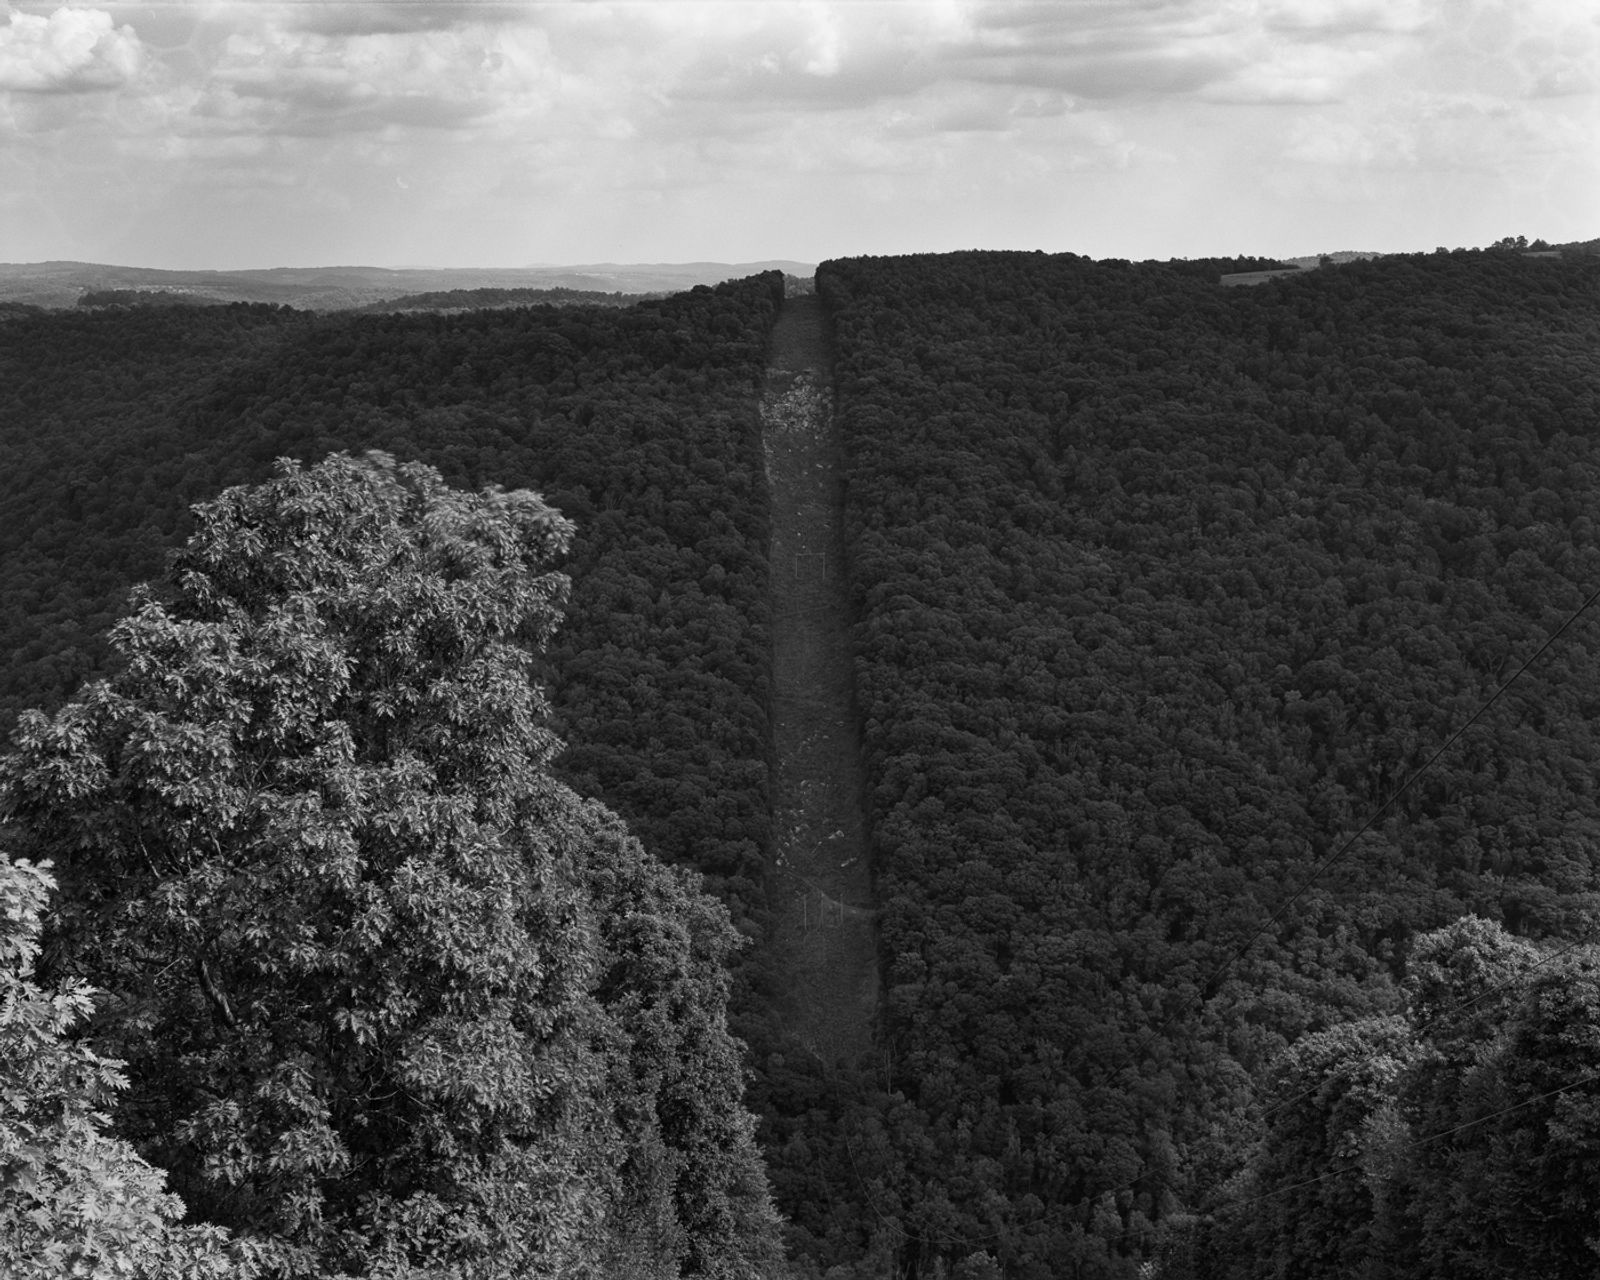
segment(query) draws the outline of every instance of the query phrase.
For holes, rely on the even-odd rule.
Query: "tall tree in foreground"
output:
[[[1497,923],[1469,915],[1417,938],[1407,959],[1404,1013],[1354,1021],[1311,1034],[1286,1050],[1272,1069],[1261,1139],[1231,1194],[1206,1220],[1171,1233],[1179,1243],[1156,1272],[1167,1280],[1253,1280],[1262,1276],[1356,1280],[1493,1280],[1516,1273],[1575,1280],[1593,1278],[1600,1249],[1600,1170],[1600,954],[1588,944],[1543,945],[1510,935]]]
[[[557,623],[567,581],[549,567],[569,542],[572,525],[530,491],[453,492],[432,469],[376,455],[334,458],[206,503],[163,597],[145,590],[112,635],[121,670],[52,717],[25,715],[0,775],[4,837],[25,856],[56,858],[64,888],[54,966],[112,993],[92,1026],[102,1048],[126,1060],[132,1086],[118,1118],[121,1131],[169,1173],[192,1216],[271,1243],[287,1269],[393,1275],[415,1267],[471,1276],[568,1274],[602,1262],[660,1274],[740,1275],[771,1256],[774,1223],[739,1092],[739,1055],[723,1026],[730,925],[683,877],[653,862],[610,816],[552,780],[547,766],[561,744],[541,725],[547,707],[531,668]]]
[[[184,1205],[163,1190],[164,1177],[121,1141],[107,1135],[104,1109],[125,1082],[119,1065],[66,1038],[91,1007],[91,991],[79,983],[48,991],[32,980],[46,898],[55,885],[48,866],[12,861],[0,850],[0,1260],[13,1280],[55,1280],[60,1276],[111,1277],[142,1273],[205,1280],[251,1280],[258,1272],[247,1252],[235,1252],[216,1229],[175,1227]]]

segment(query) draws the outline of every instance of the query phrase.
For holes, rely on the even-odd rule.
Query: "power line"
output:
[[[1412,1151],[1479,1125],[1499,1118],[1565,1092],[1600,1081],[1600,1071],[1496,1111],[1413,1141],[1409,1146]],[[1359,1169],[1359,1164],[1350,1164],[1302,1181],[1245,1199],[1226,1202],[1202,1212],[1209,1214],[1223,1210],[1243,1208],[1339,1177]]]
[[[1524,982],[1540,968],[1579,949],[1600,942],[1600,926],[1594,931],[1542,956],[1526,968],[1519,970],[1503,981],[1492,985],[1484,990],[1441,1011],[1414,1029],[1413,1034],[1419,1038],[1455,1014],[1494,995]],[[1262,1116],[1264,1121],[1318,1091],[1324,1082],[1318,1082],[1267,1109]]]

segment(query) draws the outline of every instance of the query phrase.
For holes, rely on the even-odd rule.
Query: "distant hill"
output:
[[[619,307],[631,305],[642,300],[664,298],[668,293],[605,293],[565,288],[531,289],[478,288],[411,294],[363,306],[360,310],[366,313],[393,313],[411,311],[452,311],[542,305],[571,306],[583,305]]]
[[[154,290],[115,289],[86,291],[76,300],[79,307],[156,306],[209,306],[226,305],[222,300],[199,294],[187,289],[160,289]]]
[[[285,268],[232,271],[181,271],[64,261],[24,264],[0,263],[0,303],[20,303],[54,309],[76,306],[83,294],[123,291],[159,291],[183,295],[193,303],[234,302],[269,303],[321,311],[351,309],[417,294],[476,289],[566,289],[599,293],[664,294],[751,276],[769,270],[810,277],[814,265],[788,261],[746,263],[612,264],[494,268],[387,268],[356,266]]]

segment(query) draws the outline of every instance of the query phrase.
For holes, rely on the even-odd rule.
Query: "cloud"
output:
[[[24,13],[10,13],[6,26],[0,29],[0,91],[35,93],[70,93],[118,89],[134,80],[144,64],[144,54],[135,31],[128,26],[114,27],[110,14],[95,9],[61,8],[46,17]]]
[[[1237,56],[1216,49],[1151,48],[1136,50],[1062,54],[1049,58],[1033,55],[994,60],[969,72],[974,79],[1051,90],[1099,102],[1157,97],[1187,97],[1229,77],[1239,67]]]
[[[1296,130],[1284,158],[1318,165],[1376,170],[1402,170],[1503,172],[1517,160],[1549,155],[1578,154],[1592,137],[1578,122],[1553,116],[1530,105],[1481,94],[1407,93],[1377,109],[1369,107],[1337,117],[1305,121]]]
[[[1593,95],[1600,91],[1600,10],[1589,15],[1586,21],[1572,20],[1537,27],[1516,41],[1507,51],[1507,56],[1521,75],[1523,94],[1534,99]]]
[[[284,224],[312,191],[357,247],[379,226],[435,225],[479,243],[516,244],[532,218],[589,241],[602,223],[621,241],[629,226],[712,224],[704,210],[744,209],[740,224],[792,220],[796,199],[902,201],[944,218],[1005,219],[1094,199],[1107,208],[1134,186],[1180,209],[1189,191],[1230,193],[1267,167],[1348,187],[1352,169],[1501,173],[1517,154],[1586,155],[1576,123],[1595,102],[1597,16],[1587,0],[83,0],[99,6],[7,19],[0,0],[0,90],[0,129],[11,152],[35,165],[31,186],[65,211],[85,204],[84,190],[147,192],[151,208],[196,208],[210,192],[242,211],[258,191],[261,224]]]
[[[1333,170],[1494,175],[1499,183],[1550,157],[1567,156],[1577,169],[1593,172],[1593,131],[1600,121],[1595,102],[1596,67],[1600,65],[1600,15],[1564,0],[1462,0],[1430,14],[1423,4],[1399,1],[1387,19],[1354,0],[1295,0],[1301,22],[1338,26],[1343,34],[1277,48],[1254,76],[1240,77],[1244,88],[1315,82],[1319,65],[1329,68],[1330,106],[1296,118],[1283,137],[1282,159]],[[1349,34],[1357,17],[1390,30],[1387,36]]]
[[[284,3],[272,6],[276,11],[272,25],[280,29],[330,36],[405,34],[455,30],[471,26],[514,26],[530,20],[537,8],[509,0],[499,3],[487,0],[321,0],[315,3]]]
[[[1275,0],[1262,8],[1261,21],[1264,30],[1285,33],[1305,39],[1325,39],[1357,35],[1409,33],[1420,31],[1440,18],[1441,0]]]
[[[1334,41],[1323,43],[1263,43],[1249,60],[1229,77],[1205,86],[1200,95],[1208,103],[1305,106],[1338,103],[1365,79],[1380,76],[1393,57],[1391,49]]]
[[[233,33],[224,40],[193,103],[194,123],[204,131],[235,130],[289,137],[320,137],[388,130],[486,130],[505,116],[554,109],[558,83],[543,37],[535,30],[470,27],[460,29],[332,35],[302,30],[266,29]]]
[[[894,106],[937,91],[962,100],[973,88],[1033,91],[1101,102],[1145,101],[1188,96],[1234,75],[1247,59],[1234,34],[1238,19],[1195,0],[1056,0],[1023,3],[953,0],[949,3],[768,4],[735,7],[734,25],[696,34],[697,45],[686,48],[665,31],[652,50],[666,71],[659,77],[669,101],[719,102],[760,113],[781,108],[840,111]]]

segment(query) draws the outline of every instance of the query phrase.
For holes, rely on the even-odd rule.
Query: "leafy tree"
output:
[[[1379,1227],[1386,1251],[1405,1273],[1428,1276],[1497,1274],[1505,1262],[1494,1221],[1505,1185],[1492,1192],[1489,1186],[1511,1171],[1491,1167],[1483,1121],[1506,1105],[1502,1065],[1505,1029],[1523,997],[1523,977],[1538,960],[1537,949],[1488,920],[1469,915],[1418,938],[1409,957],[1405,987],[1408,1015],[1417,1044],[1409,1069],[1395,1080],[1396,1110],[1408,1128],[1409,1142],[1391,1172],[1385,1223]]]
[[[229,1249],[216,1229],[187,1229],[174,1225],[183,1212],[182,1201],[164,1190],[164,1176],[124,1142],[107,1135],[104,1109],[126,1082],[118,1064],[65,1037],[91,1011],[92,991],[76,981],[48,991],[33,980],[45,900],[55,884],[48,865],[13,860],[0,852],[0,1257],[16,1280],[51,1280],[63,1276],[113,1277],[137,1274],[234,1277],[246,1280],[258,1272],[248,1253]]]
[[[1491,1279],[1518,1271],[1575,1279],[1594,1275],[1600,1195],[1592,1170],[1600,1128],[1600,1075],[1594,1070],[1600,1047],[1600,966],[1592,947],[1575,944],[1544,950],[1479,917],[1466,916],[1415,940],[1404,984],[1406,1015],[1363,1019],[1307,1036],[1284,1053],[1272,1069],[1262,1136],[1247,1169],[1216,1216],[1190,1232],[1190,1252],[1175,1250],[1161,1274],[1226,1280],[1259,1275]]]
[[[1397,1109],[1409,1126],[1410,1144],[1393,1170],[1386,1249],[1400,1275],[1490,1277],[1518,1269],[1555,1277],[1584,1277],[1595,1273],[1600,1194],[1594,1174],[1594,1153],[1600,1133],[1596,1064],[1600,1059],[1600,985],[1593,947],[1570,945],[1544,954],[1490,922],[1468,917],[1418,939],[1406,985],[1419,1053],[1398,1082]]]
[[[573,526],[531,491],[451,491],[431,467],[336,454],[314,469],[281,463],[279,478],[196,507],[199,528],[174,563],[165,597],[144,589],[111,637],[122,668],[52,717],[25,714],[0,774],[0,801],[14,841],[62,862],[61,968],[111,989],[92,1031],[128,1062],[132,1086],[119,1122],[145,1155],[168,1167],[192,1214],[269,1242],[280,1267],[391,1274],[420,1266],[476,1275],[551,1275],[670,1242],[652,1269],[734,1274],[765,1250],[774,1226],[738,1097],[738,1057],[722,1026],[727,917],[649,863],[608,817],[549,777],[559,742],[542,724],[547,708],[532,665],[557,623],[568,583],[548,566],[567,546]],[[634,1068],[660,1037],[636,1010],[665,988],[692,1036],[718,1050],[694,1064],[701,1078]],[[632,893],[687,939],[619,974],[612,918],[632,881]],[[655,1091],[693,1092],[722,1108],[726,1148],[705,1152],[706,1123],[668,1124]],[[698,1176],[737,1203],[715,1231],[685,1216],[672,1191]],[[658,1149],[673,1177],[650,1183],[641,1152]]]
[[[1481,1126],[1486,1166],[1493,1174],[1479,1187],[1476,1208],[1495,1240],[1501,1266],[1567,1280],[1594,1276],[1600,1264],[1600,1182],[1596,1172],[1596,1152],[1600,1150],[1600,956],[1590,948],[1541,973],[1528,984],[1506,1033],[1499,1069],[1504,1109]]]
[[[1396,1084],[1412,1053],[1411,1030],[1404,1019],[1392,1015],[1343,1024],[1304,1038],[1284,1053],[1270,1072],[1264,1137],[1240,1187],[1246,1216],[1228,1215],[1221,1230],[1213,1232],[1213,1267],[1218,1274],[1232,1274],[1224,1259],[1239,1257],[1241,1240],[1249,1242],[1248,1260],[1236,1274],[1255,1274],[1258,1266],[1273,1276],[1376,1276],[1373,1243],[1375,1200],[1381,1202],[1385,1157],[1398,1121],[1393,1115]]]

